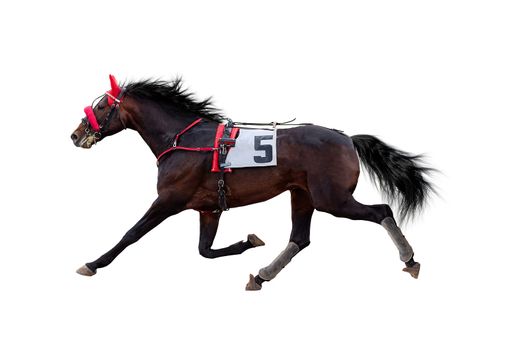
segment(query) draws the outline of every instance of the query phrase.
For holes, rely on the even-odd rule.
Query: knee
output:
[[[210,259],[212,259],[216,257],[212,250],[209,248],[207,248],[199,247],[199,254],[204,257]]]

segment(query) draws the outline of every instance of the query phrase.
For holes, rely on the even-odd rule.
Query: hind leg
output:
[[[338,217],[343,217],[355,220],[364,220],[380,224],[387,232],[399,252],[400,260],[404,262],[406,266],[403,271],[410,273],[412,277],[417,279],[419,274],[420,264],[415,262],[413,258],[414,254],[413,250],[395,221],[393,217],[393,213],[390,207],[386,204],[374,205],[365,205],[355,200],[352,195],[348,194],[346,199],[338,201],[332,201],[323,200],[318,197],[314,204],[318,210],[326,212]],[[332,197],[337,199],[337,196]]]
[[[246,286],[246,290],[260,290],[263,283],[271,280],[276,277],[279,272],[285,267],[298,252],[307,247],[310,243],[310,229],[311,219],[314,209],[311,203],[310,196],[306,191],[298,189],[291,190],[292,210],[292,230],[289,242],[285,249],[267,266],[260,269],[257,276],[250,275],[249,283]]]

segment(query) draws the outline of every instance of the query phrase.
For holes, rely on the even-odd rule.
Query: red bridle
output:
[[[108,100],[108,104],[111,108],[111,110],[106,117],[102,127],[106,127],[115,109],[119,107],[121,100],[119,99],[122,93],[122,89],[120,88],[116,79],[113,75],[109,75],[111,90],[107,91],[105,94]],[[84,110],[87,120],[91,128],[95,133],[101,133],[101,128],[97,120],[92,106],[86,106]]]
[[[86,106],[84,109],[84,111],[90,126],[91,126],[92,130],[96,132],[100,132],[100,127],[93,111],[93,110],[92,106]]]

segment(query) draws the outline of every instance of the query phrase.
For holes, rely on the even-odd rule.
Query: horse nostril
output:
[[[78,138],[78,137],[74,132],[71,136],[71,139],[75,142]]]

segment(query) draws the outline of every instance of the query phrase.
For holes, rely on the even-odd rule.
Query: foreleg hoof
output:
[[[90,269],[85,265],[84,265],[78,269],[77,270],[76,272],[81,275],[86,276],[92,276],[96,274],[96,271],[93,271]]]
[[[403,271],[406,272],[410,273],[410,274],[413,278],[418,279],[418,277],[420,269],[420,263],[415,262],[412,266],[403,268]]]
[[[258,237],[254,234],[249,234],[247,238],[250,243],[251,243],[253,247],[264,246],[265,244],[265,242],[263,241]]]
[[[251,273],[249,277],[249,281],[247,284],[245,288],[246,291],[256,291],[261,290],[262,286],[256,282],[255,278]]]

